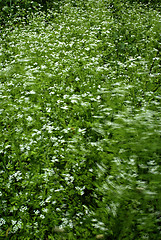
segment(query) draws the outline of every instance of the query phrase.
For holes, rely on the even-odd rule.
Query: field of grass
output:
[[[161,16],[160,11],[148,5],[136,3],[132,4],[127,1],[88,0],[84,1],[71,1],[66,0],[56,9],[51,9],[45,12],[38,10],[23,17],[15,16],[1,29],[0,42],[0,239],[23,240],[37,239],[42,240],[77,240],[103,239],[112,240],[156,240],[161,239],[161,92]]]

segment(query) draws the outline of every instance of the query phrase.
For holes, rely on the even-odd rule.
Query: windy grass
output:
[[[152,9],[148,10],[139,4],[135,6],[122,3],[116,7],[105,1],[89,1],[73,7],[73,2],[66,1],[59,11],[49,10],[47,14],[39,11],[28,18],[28,24],[20,23],[15,27],[7,27],[2,31],[1,46],[1,83],[0,88],[1,108],[0,141],[1,173],[0,177],[1,185],[0,194],[1,204],[0,233],[2,237],[10,237],[14,239],[21,239],[28,235],[28,239],[75,239],[79,237],[83,239],[92,239],[98,234],[115,239],[156,239],[160,234],[160,164],[160,133],[161,129],[160,120],[160,75],[159,68],[160,64],[159,45],[160,35],[158,25],[160,17],[160,13]]]

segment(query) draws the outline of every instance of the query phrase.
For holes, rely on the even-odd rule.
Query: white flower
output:
[[[42,211],[45,213],[49,212],[48,211],[47,207],[46,209],[45,207]]]
[[[44,203],[46,202],[42,201],[40,202],[40,206],[42,206],[46,204]]]
[[[4,225],[6,222],[3,218],[0,218],[0,226]]]
[[[46,65],[41,65],[41,69],[43,70],[47,68]]]
[[[80,80],[77,76],[75,79],[75,81],[79,81]]]
[[[35,214],[38,215],[40,211],[38,209],[37,211],[36,209]]]
[[[46,128],[48,131],[48,133],[52,133],[52,130],[55,128],[52,126],[48,126],[50,125],[46,126]]]
[[[71,102],[73,103],[77,103],[79,102],[75,99],[72,99]]]
[[[86,129],[80,129],[79,127],[78,132],[84,134],[86,131]]]
[[[35,91],[31,90],[31,91],[27,93],[29,94],[35,94]]]
[[[27,208],[26,206],[22,206],[20,209],[21,212],[23,212],[28,209]]]
[[[45,202],[50,202],[51,196],[49,196],[46,200]]]
[[[66,110],[68,109],[68,106],[66,105],[60,108]]]
[[[18,221],[14,221],[14,222],[18,223],[14,225],[13,229],[12,229],[14,233],[19,229],[23,228],[22,227],[22,221],[20,220],[21,221],[16,222]],[[12,219],[12,221],[13,221],[13,220]]]
[[[13,226],[14,225],[15,225],[17,221],[13,220],[11,220]]]
[[[33,120],[31,116],[28,116],[27,119],[29,122]]]
[[[79,187],[75,187],[77,191],[78,191],[81,196],[82,194],[83,196],[84,192],[83,190],[85,189],[85,186],[81,187],[83,188]]]

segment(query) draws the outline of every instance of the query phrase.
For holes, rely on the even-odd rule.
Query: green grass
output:
[[[161,199],[160,195],[161,165],[161,109],[160,68],[161,64],[160,51],[161,30],[160,12],[147,5],[131,4],[127,2],[107,1],[67,1],[57,10],[52,8],[46,12],[37,11],[26,18],[14,18],[1,30],[0,47],[0,178],[0,238],[5,239],[40,239],[44,240],[51,239],[96,239],[100,236],[105,239],[120,240],[137,240],[147,239],[159,240],[161,233]],[[58,230],[63,228],[64,232]]]

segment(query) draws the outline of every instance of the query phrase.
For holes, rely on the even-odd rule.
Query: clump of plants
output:
[[[160,221],[161,212],[160,183],[160,159],[161,153],[160,146],[161,120],[160,59],[160,12],[142,4],[131,5],[127,2],[109,1],[65,1],[57,7],[43,11],[37,8],[34,13],[20,19],[16,25],[17,18],[10,19],[1,31],[0,68],[0,114],[0,236],[7,239],[102,239],[157,239],[161,235]]]

